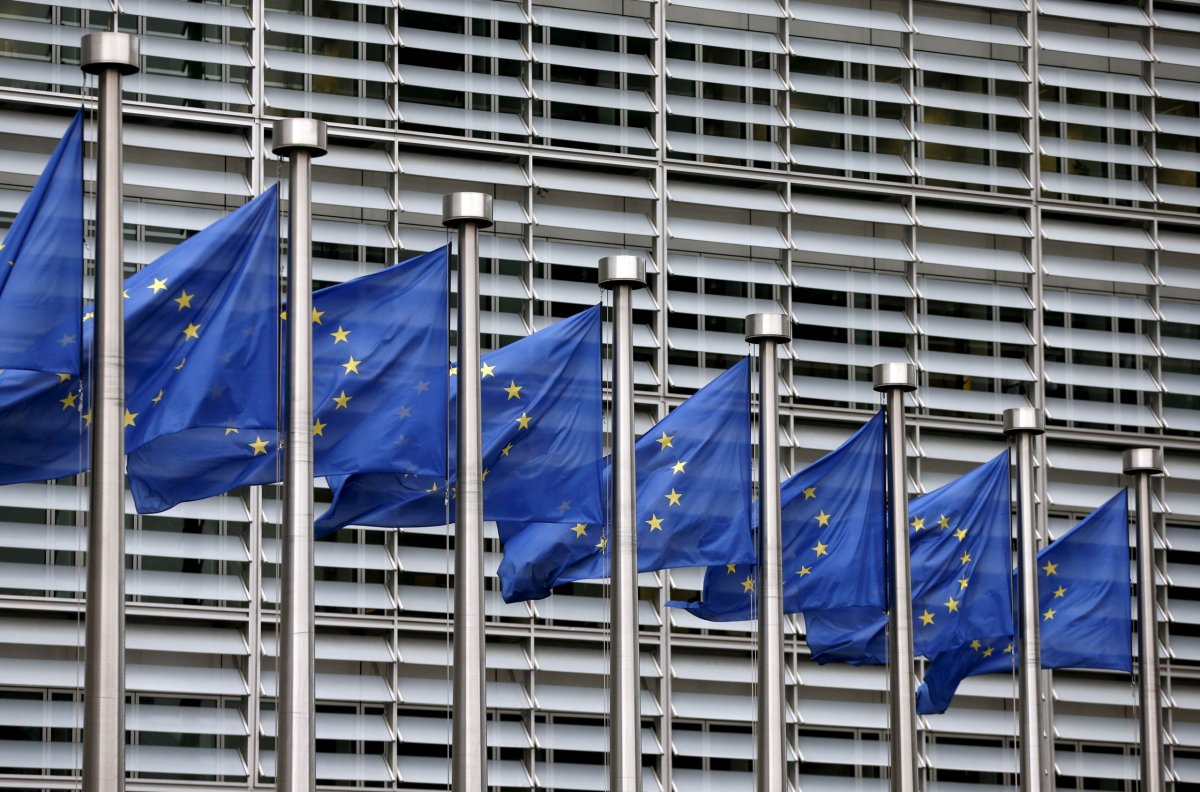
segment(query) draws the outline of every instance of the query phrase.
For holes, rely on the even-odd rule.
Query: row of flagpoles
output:
[[[561,583],[610,575],[612,582],[609,790],[635,792],[641,788],[637,572],[678,566],[709,566],[700,603],[673,603],[711,620],[758,619],[757,791],[783,792],[785,785],[784,613],[805,612],[810,647],[819,661],[888,662],[892,792],[914,792],[918,787],[916,712],[944,709],[961,677],[1000,669],[1018,657],[1022,789],[1039,792],[1054,788],[1052,729],[1044,667],[1128,668],[1129,659],[1093,660],[1055,647],[1043,654],[1041,624],[1051,625],[1053,606],[1043,615],[1038,563],[1044,559],[1047,584],[1065,553],[1091,553],[1076,531],[1102,523],[1121,529],[1113,584],[1113,622],[1129,644],[1128,511],[1122,494],[1039,554],[1040,526],[1034,486],[1035,438],[1044,432],[1041,411],[1023,407],[1005,412],[1004,431],[1012,440],[1017,472],[1017,608],[1009,604],[1011,520],[1008,452],[948,486],[908,502],[904,397],[916,389],[915,371],[909,364],[876,365],[873,384],[884,400],[884,410],[838,449],[784,482],[779,481],[778,350],[791,340],[788,316],[768,313],[747,316],[745,340],[758,348],[759,398],[757,529],[751,532],[748,470],[727,491],[699,478],[718,493],[700,516],[721,547],[663,558],[662,508],[645,520],[641,473],[669,481],[701,466],[698,458],[645,457],[673,448],[687,414],[724,426],[740,439],[712,458],[727,470],[749,444],[749,365],[733,367],[656,426],[662,437],[634,438],[632,292],[646,285],[645,262],[634,256],[610,256],[599,261],[599,285],[613,294],[613,434],[607,530],[596,545],[571,544],[572,563],[540,573],[542,527],[583,539],[596,511],[566,532],[563,525],[513,524],[543,510],[501,514],[484,504],[485,459],[509,458],[514,442],[500,449],[484,410],[484,384],[505,351],[482,359],[479,342],[479,231],[492,225],[492,200],[483,193],[457,193],[445,197],[442,220],[458,240],[458,323],[457,378],[454,494],[417,489],[411,497],[455,506],[455,575],[452,787],[457,792],[486,790],[483,520],[497,519],[506,550],[501,575],[506,600],[539,598]],[[99,77],[97,265],[91,368],[91,491],[88,565],[83,788],[103,792],[121,790],[124,782],[123,664],[125,432],[137,425],[125,398],[124,305],[131,283],[122,284],[121,76],[137,71],[138,39],[121,33],[94,33],[83,38],[82,69]],[[272,149],[288,161],[288,249],[286,429],[282,442],[284,498],[276,786],[306,792],[315,786],[314,525],[409,524],[356,502],[352,471],[314,468],[314,441],[327,426],[314,402],[314,343],[308,316],[317,325],[336,297],[316,306],[312,292],[311,163],[326,152],[326,126],[309,118],[275,122]],[[1162,792],[1163,774],[1149,477],[1162,472],[1161,451],[1141,447],[1126,452],[1123,471],[1135,481],[1143,790]],[[958,632],[915,634],[966,608],[967,588],[977,573],[976,590],[1004,592],[982,623],[995,626],[968,643]],[[159,511],[190,497],[148,481],[141,447],[131,450],[131,484],[140,510]],[[583,340],[577,348],[596,350],[593,378],[579,380],[599,415],[598,341],[599,313],[592,309],[554,326]],[[830,554],[842,553],[843,574],[861,568],[863,581],[838,581],[844,592],[802,590]],[[331,511],[314,520],[313,475],[340,475]],[[419,259],[390,273],[446,280],[437,255]],[[997,573],[978,572],[985,528],[994,523]],[[948,533],[959,513],[941,503],[964,504],[987,514]],[[943,582],[951,586],[946,614],[916,611],[915,602],[940,602]],[[272,480],[267,474],[241,473],[213,491]],[[498,392],[521,401],[530,368]],[[941,544],[930,543],[924,520],[940,509]],[[887,533],[887,552],[874,559],[871,527]],[[914,672],[915,654],[931,657],[920,691]],[[269,459],[268,443],[256,434],[250,460]],[[593,459],[582,452],[580,470],[599,483]],[[835,533],[796,531],[794,524],[813,521]],[[173,301],[181,313],[194,297],[186,288]],[[532,418],[523,408],[512,431],[528,430]],[[202,324],[189,322],[182,342],[197,338]],[[745,562],[754,571],[741,582],[731,575]],[[391,471],[395,488],[417,474]],[[665,514],[684,496],[672,485]],[[166,278],[152,277],[151,294],[166,290]],[[946,559],[963,570],[943,581]],[[348,376],[361,362],[352,355],[341,366]],[[341,389],[334,412],[356,397]],[[445,318],[444,299],[431,301],[433,314]],[[352,333],[339,324],[333,348]],[[1093,601],[1084,605],[1097,620],[1103,608]],[[829,506],[800,513],[810,499]],[[1000,652],[980,640],[1009,642]],[[649,526],[639,548],[639,523]],[[77,405],[68,392],[62,410]]]

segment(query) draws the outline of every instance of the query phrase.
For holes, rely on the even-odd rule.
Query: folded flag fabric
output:
[[[598,305],[482,357],[482,409],[484,517],[493,520],[538,520],[561,519],[591,524],[600,522],[602,515],[602,488],[597,463],[603,455],[602,396],[600,373],[601,313]],[[413,473],[402,467],[388,473],[356,473],[327,476],[334,495],[332,506],[315,522],[319,536],[351,524],[390,527],[439,525],[454,519],[454,485],[445,465],[431,476],[428,463]],[[449,447],[448,470],[454,470],[456,378],[467,373],[450,366],[450,409],[442,423],[416,422],[412,431],[425,434],[421,442]]]
[[[1123,489],[1038,554],[1039,621],[1042,669],[1096,669],[1132,673],[1132,603],[1129,574],[1128,512],[1127,492]],[[917,712],[932,715],[946,711],[961,681],[969,676],[1012,671],[1020,649],[1014,638],[1016,620],[1011,618],[1005,630],[990,637],[979,635],[932,658],[918,692]]]
[[[635,446],[637,487],[637,554],[639,571],[645,572],[677,567],[704,565],[732,560],[742,563],[754,560],[750,518],[752,496],[749,361],[745,358],[689,398],[638,440]],[[499,523],[499,531],[505,550],[499,573],[506,602],[545,598],[553,587],[579,580],[609,577],[607,519],[596,523]],[[607,491],[609,459],[601,465]]]
[[[886,508],[884,493],[884,427],[882,414],[876,415],[839,447],[789,478],[781,487],[784,596],[786,612],[797,612],[811,608],[842,608],[859,606],[883,610],[886,597],[884,567]],[[669,601],[670,606],[684,608],[700,618],[711,621],[747,620],[754,616],[756,568],[730,560],[706,570],[701,600],[694,602]]]

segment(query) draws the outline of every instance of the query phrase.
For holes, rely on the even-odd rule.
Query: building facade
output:
[[[1049,533],[1057,535],[1123,484],[1119,452],[1131,445],[1163,445],[1168,475],[1154,482],[1167,760],[1178,790],[1200,786],[1200,264],[1200,5],[1190,2],[1071,0],[520,0],[120,0],[7,1],[0,8],[0,226],[7,227],[81,98],[95,96],[78,67],[80,35],[115,25],[142,37],[142,73],[126,79],[126,255],[132,271],[284,176],[268,145],[272,118],[307,114],[330,122],[330,152],[314,164],[314,273],[324,286],[445,243],[440,195],[463,189],[495,194],[496,227],[482,237],[485,347],[497,347],[597,301],[596,259],[633,251],[648,258],[651,288],[636,295],[635,328],[638,416],[641,430],[745,353],[742,318],[751,311],[788,311],[797,337],[786,353],[781,438],[788,473],[833,448],[879,406],[869,375],[875,362],[912,361],[920,372],[910,431],[909,489],[928,492],[1002,450],[1001,411],[1021,404],[1045,408],[1049,426],[1038,476]],[[278,492],[253,489],[127,521],[129,788],[136,790],[271,788],[274,779]],[[321,786],[355,789],[444,790],[449,775],[451,540],[442,526],[423,530],[350,529],[317,546],[317,773]],[[68,789],[79,785],[86,499],[83,480],[0,487],[0,789]],[[579,583],[540,603],[504,605],[494,575],[500,546],[489,538],[488,644],[491,780],[499,789],[604,789],[607,589]],[[756,655],[751,625],[706,625],[664,605],[699,595],[699,569],[641,576],[643,750],[647,791],[751,789]],[[788,636],[789,781],[799,790],[882,790],[887,775],[885,673],[810,662],[797,618]],[[1136,790],[1137,712],[1134,680],[1110,673],[1053,673],[1058,789]],[[942,792],[1013,787],[1017,768],[1013,679],[970,679],[948,714],[920,720],[925,788]]]

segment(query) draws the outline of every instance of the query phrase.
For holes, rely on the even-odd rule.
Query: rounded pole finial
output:
[[[447,227],[456,227],[468,223],[473,223],[479,228],[487,228],[493,226],[493,196],[480,192],[458,192],[449,194],[443,195],[443,225]]]
[[[1006,435],[1010,435],[1018,433],[1029,433],[1035,435],[1043,434],[1045,430],[1044,415],[1042,410],[1031,407],[1018,407],[1005,410],[1003,414],[1003,430]]]
[[[765,312],[747,315],[745,322],[745,340],[750,343],[760,343],[766,341],[773,341],[781,343],[786,343],[792,340],[790,317],[785,314],[777,312]]]
[[[272,132],[272,152],[279,157],[286,157],[294,152],[303,151],[316,158],[327,153],[327,128],[325,122],[309,118],[288,118],[274,121]]]
[[[1125,449],[1122,457],[1124,473],[1128,475],[1143,472],[1153,475],[1163,474],[1163,452],[1161,448],[1145,447]]]
[[[880,392],[897,388],[903,392],[911,392],[917,390],[917,379],[915,367],[911,364],[892,362],[876,364],[873,368],[873,390]]]
[[[81,41],[80,68],[86,73],[97,74],[109,67],[114,67],[123,75],[130,75],[139,71],[140,51],[140,42],[137,36],[119,32],[93,32],[83,36]]]
[[[618,285],[629,285],[635,289],[647,286],[645,260],[640,256],[624,254],[608,256],[601,258],[598,263],[598,283],[601,288],[613,288]]]

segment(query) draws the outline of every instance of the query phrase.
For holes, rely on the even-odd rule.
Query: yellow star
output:
[[[58,401],[64,406],[62,408],[64,411],[70,408],[76,408],[76,402],[78,398],[78,394],[74,392],[69,392],[64,398]]]
[[[1058,565],[1048,561],[1046,565],[1042,568],[1047,576],[1056,575],[1057,573],[1057,567]]]
[[[485,483],[486,479],[490,472],[490,468],[484,468],[481,474],[481,481]]]
[[[664,496],[669,502],[670,507],[680,505],[680,501],[682,494],[677,492],[673,487],[671,492]]]
[[[438,490],[438,486],[436,481],[434,481],[429,489],[426,490],[426,492],[437,492]]]
[[[124,299],[128,299],[131,297],[130,296],[127,290],[123,290],[122,294]]]
[[[811,568],[807,566],[802,566],[799,572],[797,572],[798,575],[803,576],[811,574]]]
[[[924,519],[920,517],[914,517],[911,526],[915,531],[919,531],[925,528]]]
[[[490,376],[494,378],[494,371],[495,367],[485,362],[481,367],[481,379],[484,379]]]
[[[964,578],[959,579],[960,591],[966,588],[969,582],[968,578],[964,577]]]
[[[89,311],[84,314],[82,321],[85,322],[89,320],[94,318],[94,312]]]
[[[239,429],[232,427],[227,427],[225,430],[224,435],[227,436],[231,434],[239,434]]]
[[[919,618],[923,625],[924,626],[931,626],[934,622],[934,614],[932,614],[926,609],[923,613]]]
[[[520,392],[523,388],[523,386],[518,386],[515,382],[510,380],[510,386],[503,388],[508,395],[508,400],[515,398],[520,399]]]
[[[287,319],[287,311],[283,309],[280,313],[280,319],[284,321],[288,320]]]
[[[602,535],[599,542],[594,546],[602,551],[606,549],[608,542],[606,535]]]
[[[743,593],[749,593],[753,592],[754,588],[754,579],[748,575],[745,580],[741,584],[743,587]]]
[[[253,450],[253,456],[264,455],[267,453],[268,441],[262,439],[260,436],[256,435],[256,440],[253,442],[248,444]]]
[[[1054,598],[1061,598],[1066,594],[1067,588],[1060,586],[1054,593]]]
[[[804,489],[803,493],[806,500],[812,499],[816,497],[816,487],[809,487]]]
[[[581,523],[577,523],[571,530],[573,530],[577,538],[581,537],[586,536],[586,524]]]
[[[151,399],[152,403],[157,404],[161,401],[164,395],[164,391],[160,389],[160,390],[156,396]]]
[[[507,457],[513,448],[514,447],[512,443],[508,443],[501,451],[503,456]]]
[[[687,462],[682,460],[677,460],[677,462],[672,466],[673,474],[684,473]]]
[[[953,534],[960,542],[964,540],[967,534],[967,529],[961,528],[953,532]]]
[[[176,372],[177,371],[181,370],[184,366],[186,362],[187,358],[185,356],[181,361],[175,368]]]
[[[731,574],[736,572],[736,564],[726,564],[727,574]]]
[[[93,414],[91,408],[82,416],[85,421],[85,426],[90,426],[92,420]]]
[[[940,515],[938,522],[939,527],[945,529],[949,528],[949,518],[944,515]]]
[[[1057,612],[1052,608],[1050,608],[1043,614],[1044,620],[1048,621],[1053,619]]]
[[[1003,651],[1004,654],[1013,654],[1013,644],[1010,642]]]
[[[199,339],[198,332],[201,326],[201,324],[189,323],[186,328],[182,331],[185,337],[185,340],[192,339]]]
[[[322,325],[323,323],[321,319],[326,312],[324,311],[320,311],[314,306],[312,309],[312,322],[318,325]]]
[[[339,325],[338,330],[330,334],[334,339],[335,345],[340,342],[348,342],[348,336],[351,331],[345,330],[343,327]]]
[[[124,419],[124,426],[129,427],[136,426],[135,418],[136,419],[140,413],[132,413],[126,408]]]
[[[829,523],[830,515],[826,513],[822,510],[815,518],[818,522],[819,527],[827,527]]]
[[[652,514],[651,519],[645,521],[649,526],[650,531],[661,530],[662,522],[663,522],[661,518],[657,518],[656,514]]]
[[[167,290],[167,279],[154,278],[153,282],[150,286],[146,287],[156,293]]]
[[[663,430],[661,437],[656,440],[660,445],[660,450],[670,447],[673,447],[672,442],[675,436],[667,435]]]
[[[451,366],[449,370],[449,376],[453,376],[457,375],[458,370],[456,366]]]
[[[71,379],[71,375],[64,373],[59,373],[56,375],[60,378],[60,383],[65,382],[69,382]]]
[[[948,612],[958,612],[959,608],[960,601],[956,600],[951,596],[948,600],[944,605],[948,608]]]
[[[186,308],[191,308],[191,301],[195,295],[187,293],[185,289],[181,291],[181,295],[173,300],[179,306],[177,310],[181,311]]]
[[[342,390],[339,396],[332,399],[336,404],[335,410],[337,409],[348,408],[348,403],[353,397],[345,394],[344,390]]]
[[[982,645],[980,641],[978,639],[971,641],[970,647],[974,650],[978,651]]]
[[[960,562],[965,565],[971,561],[971,557],[969,553],[964,553],[960,558]]]
[[[994,647],[989,647],[983,651],[982,656],[986,658],[991,656],[994,652]]]
[[[819,541],[812,549],[816,552],[816,557],[827,556],[828,554],[828,546]]]
[[[517,421],[520,430],[528,429],[531,421],[531,419],[524,411],[519,418],[515,419]]]
[[[319,436],[323,437],[323,431],[327,424],[323,423],[319,418],[314,421],[312,429],[313,436]]]
[[[346,364],[341,364],[345,370],[345,374],[354,373],[359,375],[358,365],[363,361],[359,360],[356,360],[352,354]]]

